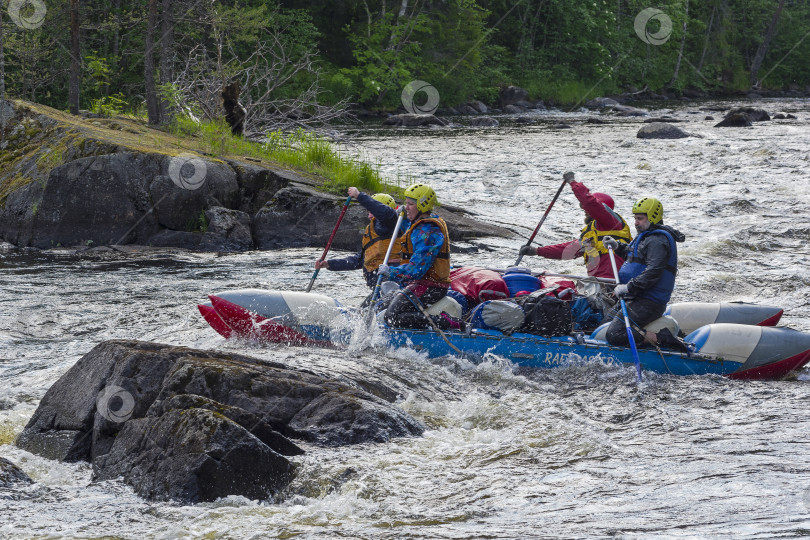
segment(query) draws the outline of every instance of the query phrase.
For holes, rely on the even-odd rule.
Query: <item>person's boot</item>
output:
[[[657,332],[656,334],[658,345],[663,348],[671,349],[680,352],[686,353],[690,352],[687,346],[679,339],[674,336],[668,328],[664,328]]]
[[[440,315],[430,315],[430,319],[435,327],[441,330],[450,330],[450,321]],[[428,327],[432,329],[434,327],[430,326]]]
[[[464,325],[462,321],[451,316],[445,312],[440,313],[440,317],[446,320],[449,325],[449,329],[460,331],[464,331]]]
[[[437,327],[442,330],[451,330],[462,331],[464,330],[463,323],[459,320],[454,318],[445,312],[442,312],[440,315],[436,316],[435,315],[430,317]]]

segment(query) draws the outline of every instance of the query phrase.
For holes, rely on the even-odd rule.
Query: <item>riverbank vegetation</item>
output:
[[[153,123],[166,122],[177,110],[200,120],[218,116],[219,91],[227,81],[240,83],[239,98],[247,110],[246,129],[260,132],[269,126],[291,129],[332,121],[349,101],[371,109],[397,109],[403,87],[413,79],[425,80],[438,90],[443,105],[451,106],[474,99],[493,104],[501,87],[512,84],[527,88],[533,98],[573,104],[598,95],[641,89],[679,93],[688,88],[717,93],[744,91],[752,88],[805,90],[810,83],[810,64],[804,61],[810,53],[810,3],[803,0],[665,0],[652,5],[645,0],[421,0],[334,0],[326,3],[307,0],[216,0],[204,2],[159,0],[33,0],[21,3],[5,1],[2,16],[3,83],[7,94],[62,109],[129,110],[147,114]]]

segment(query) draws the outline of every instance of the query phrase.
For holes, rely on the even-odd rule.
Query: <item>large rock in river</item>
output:
[[[133,341],[107,341],[93,348],[50,388],[17,441],[18,446],[51,459],[92,462],[94,480],[121,478],[143,496],[152,499],[174,499],[186,502],[208,501],[231,494],[264,500],[287,484],[295,467],[286,457],[303,453],[290,437],[322,445],[336,445],[387,441],[394,437],[421,435],[423,425],[385,400],[362,389],[363,382],[333,379],[244,356]]]
[[[339,213],[340,197],[324,192],[325,179],[313,174],[287,170],[269,159],[233,156],[215,157],[196,139],[178,140],[172,135],[127,119],[98,118],[84,119],[33,103],[0,100],[0,239],[21,247],[47,248],[137,244],[158,247],[176,247],[204,251],[236,251],[324,245]],[[353,250],[359,248],[360,231],[366,224],[366,213],[355,204],[337,234],[334,247]],[[447,122],[431,115],[404,115],[401,121],[443,125]],[[290,193],[306,193],[306,205],[290,204]],[[500,229],[502,235],[511,236],[511,232]]]
[[[655,122],[642,126],[637,133],[637,138],[648,139],[676,139],[688,137],[691,135],[680,128],[669,123],[663,122]]]
[[[756,122],[759,121],[767,121],[771,120],[769,113],[763,109],[746,106],[744,107],[737,107],[733,108],[726,113],[725,117],[728,118],[734,115],[744,113],[748,115],[752,121]]]

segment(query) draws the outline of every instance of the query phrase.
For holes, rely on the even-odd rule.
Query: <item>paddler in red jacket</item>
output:
[[[629,225],[614,209],[614,200],[605,193],[591,193],[584,184],[571,179],[567,181],[585,213],[585,226],[582,230],[579,239],[568,242],[553,245],[536,247],[528,245],[521,247],[520,255],[535,255],[552,259],[572,259],[580,256],[584,257],[589,276],[614,279],[613,272],[607,250],[601,241],[609,235],[620,242],[629,243],[632,239]],[[616,261],[618,268],[624,263],[623,259],[617,257]]]

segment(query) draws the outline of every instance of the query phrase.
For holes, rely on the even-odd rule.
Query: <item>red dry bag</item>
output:
[[[504,299],[510,296],[509,290],[506,283],[498,272],[477,267],[463,267],[454,269],[450,272],[451,288],[464,295],[470,308],[484,301]]]

